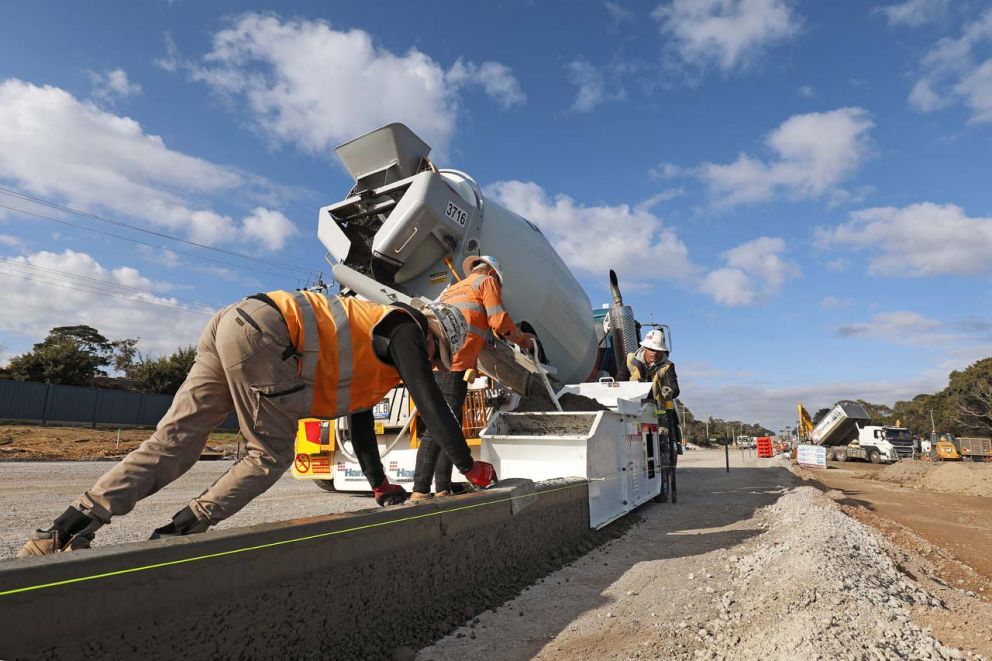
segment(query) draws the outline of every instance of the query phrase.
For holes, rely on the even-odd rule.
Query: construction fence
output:
[[[167,411],[173,400],[173,395],[152,394],[117,390],[16,381],[0,381],[0,420],[64,424],[69,423],[89,425],[112,425],[126,427],[154,427]],[[220,427],[224,429],[238,429],[237,417],[232,412]]]

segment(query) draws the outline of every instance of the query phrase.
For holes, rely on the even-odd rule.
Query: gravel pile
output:
[[[711,596],[720,615],[699,628],[696,635],[702,644],[696,655],[703,658],[750,659],[934,659],[965,658],[963,651],[946,647],[910,620],[909,609],[915,605],[943,609],[943,603],[902,574],[881,546],[880,537],[866,526],[847,516],[814,488],[804,487],[789,492],[765,510],[766,531],[747,555],[727,555],[725,569],[732,578],[733,589]]]

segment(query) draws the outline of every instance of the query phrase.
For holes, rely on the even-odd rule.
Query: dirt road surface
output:
[[[46,526],[114,464],[108,462],[0,462],[0,552],[0,559],[12,558],[30,534],[38,527]],[[376,506],[369,496],[325,492],[307,481],[296,480],[287,473],[271,488],[230,519],[220,523],[218,528],[240,527],[269,522],[370,508]],[[168,523],[173,515],[216,480],[232,463],[228,460],[198,463],[181,478],[149,498],[139,502],[135,510],[126,516],[118,518],[98,532],[94,546],[146,540],[154,529]]]

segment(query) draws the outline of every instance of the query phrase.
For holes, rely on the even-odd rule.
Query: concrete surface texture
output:
[[[613,533],[588,529],[587,483],[575,480],[539,484],[535,500],[527,489],[505,485],[489,491],[380,510],[208,533],[202,535],[0,563],[0,619],[5,629],[0,641],[0,657],[99,658],[385,658],[402,648],[415,649],[518,592],[523,587],[593,548]],[[519,492],[532,503],[514,513],[510,498]],[[3,593],[41,584],[42,589]]]
[[[12,558],[35,528],[50,526],[52,520],[66,509],[76,497],[93,484],[114,463],[106,462],[0,462],[0,560]],[[296,480],[287,472],[274,486],[233,517],[221,523],[216,529],[222,530],[271,522],[372,508],[377,508],[369,495],[324,492],[309,481]],[[94,547],[147,540],[153,530],[169,522],[172,516],[217,479],[232,463],[228,460],[198,463],[179,479],[156,494],[140,502],[130,514],[116,519],[99,531]]]
[[[843,514],[831,499],[796,479],[778,460],[754,460],[732,452],[732,472],[724,473],[722,452],[698,451],[682,456],[679,505],[651,505],[639,511],[644,520],[624,537],[551,574],[493,612],[489,612],[418,654],[418,660],[493,659],[644,659],[807,659],[964,658],[969,652],[984,652],[983,634],[973,630],[965,651],[944,645],[932,635],[927,618],[959,619],[963,613],[949,611],[943,589],[876,531]],[[988,605],[973,598],[963,609]],[[968,596],[952,588],[955,598]]]

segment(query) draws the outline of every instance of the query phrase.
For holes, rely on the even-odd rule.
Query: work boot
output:
[[[412,492],[409,499],[410,502],[417,502],[432,499],[435,495],[428,493]]]
[[[95,531],[102,526],[102,522],[71,506],[53,522],[53,526],[46,530],[37,530],[21,549],[17,553],[18,558],[47,555],[56,553],[90,548],[92,542],[95,537]]]
[[[205,532],[210,527],[210,522],[198,519],[189,506],[175,514],[169,524],[154,530],[149,539],[153,540],[165,537],[181,536]]]
[[[452,492],[449,490],[444,490],[436,492],[434,496],[437,498],[441,498],[451,496]]]

